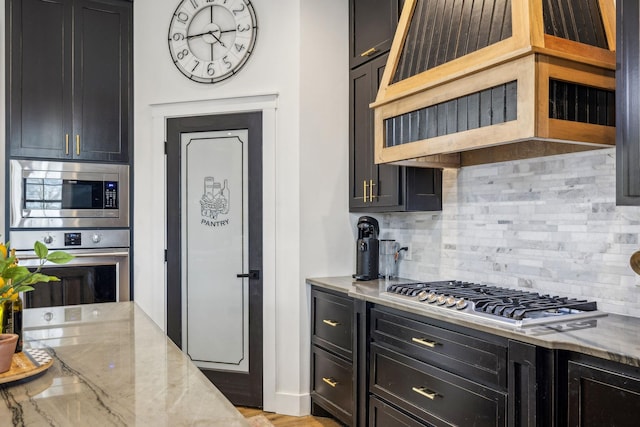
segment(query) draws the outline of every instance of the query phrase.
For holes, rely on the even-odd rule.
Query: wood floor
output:
[[[259,409],[242,407],[236,407],[242,413],[245,418],[248,418],[257,415],[263,415],[276,427],[338,427],[342,426],[341,424],[332,419],[326,418],[309,416],[301,417],[296,417],[277,414],[268,412],[264,412]]]

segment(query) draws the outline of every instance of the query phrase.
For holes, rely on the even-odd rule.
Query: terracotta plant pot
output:
[[[11,367],[12,360],[15,350],[18,338],[18,334],[0,334],[0,373],[8,371]]]

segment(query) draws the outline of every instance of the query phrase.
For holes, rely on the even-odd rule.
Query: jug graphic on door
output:
[[[222,186],[219,182],[215,182],[214,177],[209,176],[204,178],[204,193],[200,201],[202,216],[216,220],[219,214],[228,214],[230,203],[230,193],[228,185],[228,180],[224,179]]]

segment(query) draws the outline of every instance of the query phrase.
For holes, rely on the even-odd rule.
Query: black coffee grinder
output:
[[[378,239],[379,227],[378,223],[376,219],[368,216],[363,216],[359,218],[357,225],[358,233],[358,238],[356,248],[356,273],[352,276],[357,280],[372,280],[378,278],[379,255],[379,243]]]

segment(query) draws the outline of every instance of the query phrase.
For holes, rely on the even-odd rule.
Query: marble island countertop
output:
[[[134,302],[83,305],[50,309],[27,309],[24,313],[25,348],[44,348],[53,357],[54,363],[46,372],[30,379],[0,385],[0,426],[75,426],[152,426],[156,427],[197,426],[248,426],[247,422],[228,400],[217,390],[188,358]]]
[[[385,280],[357,281],[347,276],[334,277],[312,278],[307,279],[308,284],[343,293],[355,299],[360,299],[440,320],[547,348],[573,351],[634,366],[640,368],[640,318],[609,314],[605,316],[573,321],[519,327],[478,318],[462,316],[454,310],[443,309],[439,307],[432,307],[426,304],[414,304],[389,298],[382,293],[386,288]],[[398,279],[398,283],[411,281]]]

